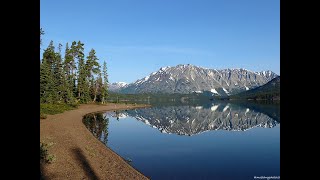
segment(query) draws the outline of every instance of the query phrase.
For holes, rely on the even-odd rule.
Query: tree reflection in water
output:
[[[94,136],[100,140],[105,144],[107,144],[108,140],[108,132],[109,118],[108,118],[102,113],[97,113],[93,114],[88,114],[83,117],[83,122],[87,128]]]

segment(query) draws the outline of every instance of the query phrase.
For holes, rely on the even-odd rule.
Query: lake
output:
[[[211,102],[202,105],[156,106],[149,108],[89,114],[84,117],[83,122],[93,135],[126,160],[136,169],[151,179],[254,179],[254,176],[280,176],[280,110],[279,105],[267,104],[243,103]]]

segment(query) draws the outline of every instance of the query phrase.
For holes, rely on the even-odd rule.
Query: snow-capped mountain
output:
[[[196,92],[194,93],[211,92],[213,95],[222,96],[234,94],[254,88],[265,84],[279,75],[277,75],[271,71],[255,72],[240,68],[236,69],[224,69],[220,70],[204,68],[188,64],[189,65],[178,65],[174,67],[163,67],[147,76],[132,83],[121,89],[120,92],[125,93],[189,93]]]
[[[109,91],[116,92],[117,92],[121,89],[126,87],[128,84],[129,83],[123,82],[117,82],[109,84]]]

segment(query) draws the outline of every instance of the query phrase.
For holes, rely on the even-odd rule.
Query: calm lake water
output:
[[[151,179],[254,179],[254,176],[280,176],[280,110],[279,105],[271,105],[219,103],[215,102],[209,104],[193,106],[163,106],[141,109],[101,113],[89,114],[84,117],[83,121],[87,128],[99,139],[114,151],[128,161],[135,168]]]

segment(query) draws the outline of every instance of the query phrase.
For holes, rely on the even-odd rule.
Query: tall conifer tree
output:
[[[93,96],[93,100],[94,102],[96,101],[98,88],[97,84],[95,79],[94,79],[96,75],[98,75],[100,72],[100,66],[98,62],[99,59],[97,58],[96,53],[94,49],[91,49],[88,56],[87,55],[86,68],[86,73],[89,80],[90,78],[91,95]]]
[[[103,66],[103,88],[100,90],[102,90],[101,95],[102,93],[102,102],[105,103],[106,101],[107,96],[108,98],[108,82],[109,84],[108,79],[107,66],[106,61],[104,61]]]

